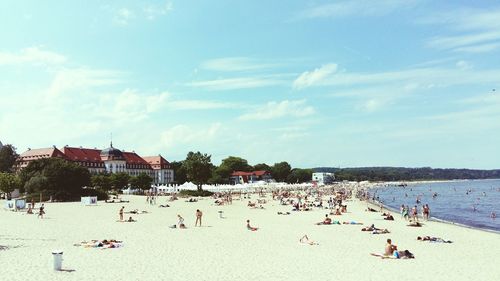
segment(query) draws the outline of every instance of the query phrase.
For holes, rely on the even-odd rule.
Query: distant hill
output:
[[[391,167],[370,167],[348,168],[320,167],[313,168],[313,172],[334,172],[337,180],[363,181],[367,180],[372,181],[406,181],[429,180],[442,180],[465,179],[487,179],[500,178],[500,170],[483,170],[461,169],[434,169],[429,167],[417,168]]]

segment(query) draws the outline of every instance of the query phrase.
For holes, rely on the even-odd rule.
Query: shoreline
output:
[[[434,217],[431,216],[429,220],[430,221],[443,224],[461,227],[469,229],[477,230],[500,235],[500,231],[498,230],[489,229],[485,228],[481,228],[463,224]],[[383,209],[385,209],[395,214],[392,215],[399,215],[400,217],[401,213],[398,210],[392,207],[386,205],[382,203]],[[373,207],[377,208],[376,209],[380,208],[380,205],[377,205],[377,203],[369,201],[361,201],[360,199],[360,202],[365,202]],[[419,220],[421,218],[420,214],[419,216]]]

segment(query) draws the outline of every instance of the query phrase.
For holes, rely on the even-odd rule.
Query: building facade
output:
[[[114,147],[111,142],[110,147],[102,150],[95,148],[94,149],[79,147],[72,147],[66,146],[60,150],[53,146],[52,148],[30,149],[20,155],[17,164],[17,169],[21,170],[27,166],[30,162],[38,159],[58,157],[78,164],[88,169],[91,174],[107,173],[111,174],[121,172],[126,173],[131,176],[136,176],[142,173],[146,174],[153,178],[153,183],[157,185],[161,185],[170,183],[174,181],[174,173],[168,161],[161,156],[143,157],[134,152],[128,152],[122,151]]]
[[[243,172],[245,171],[235,171],[231,174],[230,181],[231,184],[236,184],[251,183],[261,181],[269,182],[272,181],[272,177],[270,172],[261,170],[263,171]]]
[[[322,172],[318,173],[313,173],[312,176],[312,181],[315,182],[320,185],[330,184],[334,182],[335,178],[335,177],[334,173],[329,173]]]

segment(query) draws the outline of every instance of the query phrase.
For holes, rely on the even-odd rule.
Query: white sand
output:
[[[79,203],[46,203],[46,219],[37,219],[37,215],[29,215],[7,211],[0,211],[0,245],[18,247],[0,252],[0,263],[2,267],[2,280],[371,280],[500,280],[500,235],[436,222],[428,222],[423,228],[410,228],[395,214],[396,221],[384,221],[379,213],[364,212],[365,205],[358,201],[348,202],[348,213],[333,219],[361,221],[391,230],[392,234],[374,235],[360,231],[361,225],[341,225],[319,226],[313,224],[322,220],[327,210],[315,210],[310,212],[291,212],[288,206],[279,206],[276,201],[266,204],[266,210],[246,208],[246,201],[234,201],[232,206],[212,206],[213,200],[206,199],[196,203],[187,203],[182,199],[169,203],[171,208],[160,208],[146,204],[145,197],[122,196],[132,202],[121,204],[107,204],[100,201],[98,206],[83,206]],[[400,250],[409,249],[417,257],[413,260],[384,260],[369,255],[370,252],[383,252],[386,238],[391,238]],[[91,239],[115,239],[124,241],[124,248],[106,250],[78,247],[72,244]],[[131,215],[139,222],[133,223],[116,223],[119,208],[123,205],[128,209],[148,210],[150,214]],[[63,268],[74,272],[56,272],[52,270],[52,253],[56,248],[64,251]],[[453,244],[418,242],[416,236],[429,235],[452,240]],[[184,216],[188,229],[169,229],[169,225],[175,224],[178,213]],[[204,212],[203,227],[193,227],[197,207]],[[301,245],[297,240],[306,233],[320,246]],[[252,225],[261,228],[255,232],[248,231],[245,226],[246,219],[250,219]],[[292,215],[286,216],[277,215],[277,211],[290,211]],[[218,210],[223,210],[226,219],[218,218]],[[157,204],[166,204],[166,197],[160,197]]]

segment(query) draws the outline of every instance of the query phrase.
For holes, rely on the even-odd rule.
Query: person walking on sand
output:
[[[198,208],[196,211],[196,220],[195,225],[196,227],[199,221],[199,225],[201,228],[202,219],[202,215],[203,215],[201,211]]]
[[[119,211],[119,215],[120,221],[123,221],[124,207],[125,206],[122,206]]]
[[[39,209],[38,218],[39,218],[43,219],[43,215],[45,214],[44,208],[44,204],[41,204],[40,208]]]

